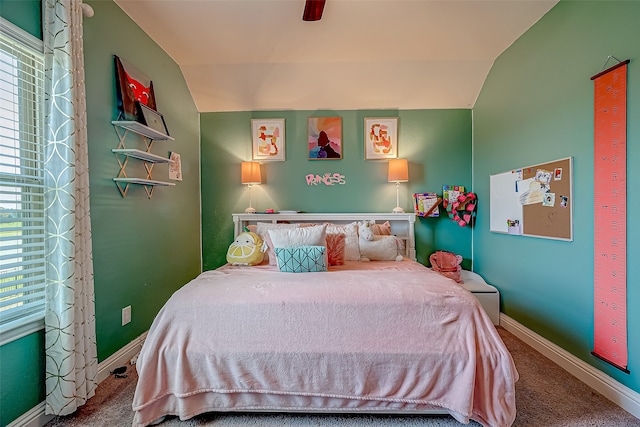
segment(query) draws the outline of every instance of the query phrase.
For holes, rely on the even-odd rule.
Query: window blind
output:
[[[42,42],[25,33],[2,19],[0,23],[0,105],[0,327],[4,333],[8,330],[22,327],[35,319],[41,320],[44,316],[45,282],[45,219],[43,166],[44,156],[43,120],[44,108],[44,61]]]

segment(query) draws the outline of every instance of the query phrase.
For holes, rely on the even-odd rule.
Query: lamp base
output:
[[[256,213],[256,209],[252,207],[249,207],[245,209],[245,213]]]
[[[404,209],[401,207],[398,206],[396,207],[392,210],[392,213],[405,213]]]

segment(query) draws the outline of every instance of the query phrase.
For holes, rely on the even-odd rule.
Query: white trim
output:
[[[146,338],[148,331],[147,331],[120,349],[103,361],[98,364],[97,382],[100,383],[109,377],[111,371],[118,367],[128,365],[132,358],[133,358],[139,353]]]
[[[527,328],[503,313],[500,313],[500,325],[505,329],[580,380],[634,416],[640,419],[640,394],[620,383],[611,377]]]
[[[111,371],[120,366],[126,365],[139,353],[146,338],[148,331],[138,337],[106,359],[98,364],[97,380],[98,384],[102,382],[109,377]],[[45,402],[41,402],[30,410],[25,413],[8,425],[7,427],[41,427],[54,418],[52,415],[45,415]]]
[[[471,175],[471,191],[476,192],[475,185],[475,125],[474,110],[472,105],[471,110],[472,119],[471,124],[472,128],[471,130],[472,134],[471,147],[471,168],[472,166]],[[470,269],[473,273],[474,270],[475,254],[474,250],[475,246],[474,244],[475,240],[475,231],[476,227],[472,225],[471,230],[471,265]],[[476,204],[476,219],[478,215],[478,208]]]
[[[14,40],[24,43],[32,49],[40,53],[44,53],[44,42],[21,28],[15,25],[9,21],[4,18],[0,17],[0,32],[1,32]]]
[[[0,331],[0,346],[2,346],[16,340],[37,332],[45,328],[44,321],[44,312],[41,312],[20,318],[13,322],[3,325]],[[18,326],[11,326],[15,324]]]

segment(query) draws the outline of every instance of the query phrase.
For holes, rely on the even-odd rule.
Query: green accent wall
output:
[[[31,34],[42,41],[42,9],[40,0],[0,0],[0,16]]]
[[[149,329],[155,315],[172,293],[201,272],[200,229],[200,140],[199,115],[179,68],[113,1],[88,1],[95,11],[94,17],[84,19],[84,42],[89,152],[90,186],[98,359],[102,361]],[[130,187],[126,199],[120,195],[113,180],[120,168],[112,151],[119,142],[111,121],[117,118],[113,55],[120,56],[153,80],[158,109],[165,117],[169,131],[176,141],[155,141],[151,151],[166,156],[171,150],[181,154],[183,179],[173,187],[158,187],[150,200],[142,187]],[[44,400],[44,334],[39,332],[0,347],[0,425],[6,425]],[[142,163],[131,159],[127,168],[128,176],[145,177]],[[168,181],[168,164],[157,164],[153,170],[153,179]],[[132,305],[132,323],[121,327],[121,309]],[[131,135],[127,137],[127,147],[145,149],[142,141]],[[6,1],[2,0],[3,16]]]
[[[285,118],[285,131],[286,162],[262,162],[263,184],[252,189],[252,204],[259,212],[271,207],[275,210],[292,209],[308,212],[390,212],[396,205],[395,184],[387,182],[387,161],[364,160],[364,117],[399,117],[398,144],[399,157],[409,159],[409,182],[400,185],[400,205],[408,212],[413,211],[411,195],[415,192],[441,192],[444,184],[471,186],[471,110],[457,110],[339,110],[234,112],[201,114],[202,150],[203,259],[205,271],[225,264],[226,251],[233,238],[232,213],[243,212],[249,204],[249,195],[240,182],[240,163],[251,159],[251,118]],[[436,249],[447,249],[463,255],[466,268],[471,267],[471,229],[461,227],[451,221],[442,210],[441,218],[418,218],[416,224],[417,256],[420,262],[428,264],[428,256]],[[307,118],[324,116],[342,116],[343,159],[338,160],[308,160],[307,143]],[[338,173],[345,176],[346,184],[330,186],[308,186],[304,177],[308,174],[322,175],[326,173]]]
[[[97,1],[90,3],[95,11],[94,18],[84,20],[84,40],[87,95],[91,205],[98,355],[100,362],[147,330],[156,314],[172,293],[201,272],[200,233],[200,174],[199,170],[200,136],[198,113],[179,68],[171,58],[163,51],[113,2]],[[120,168],[112,151],[119,142],[111,121],[117,118],[113,55],[117,55],[153,80],[158,111],[164,114],[169,132],[176,141],[154,141],[151,152],[168,157],[171,150],[181,154],[183,179],[173,187],[156,187],[150,200],[142,186],[131,186],[125,199],[120,195],[113,180]],[[145,177],[143,162],[130,159],[126,170],[128,176]],[[168,181],[168,164],[156,164],[153,170],[153,179]],[[121,327],[121,309],[132,305],[132,323]],[[137,135],[128,135],[126,147],[144,149],[144,144]]]
[[[44,341],[44,331],[40,331],[0,347],[0,426],[5,426],[43,401],[45,397],[44,382],[43,375],[45,368]]]
[[[499,234],[489,232],[489,204],[479,204],[478,220],[474,235],[475,269],[502,292],[502,309],[507,315],[634,390],[640,392],[640,289],[637,284],[640,279],[639,252],[640,225],[631,219],[640,208],[640,201],[629,191],[626,205],[630,220],[627,224],[627,295],[629,375],[590,355],[593,348],[593,250],[594,156],[593,145],[593,83],[589,77],[600,72],[608,56],[612,55],[621,60],[631,59],[628,69],[627,188],[632,191],[640,182],[640,143],[640,60],[638,53],[640,2],[599,1],[587,2],[561,1],[497,59],[485,83],[474,109],[474,183],[481,201],[489,199],[489,175],[565,157],[573,156],[574,241],[570,242]]]

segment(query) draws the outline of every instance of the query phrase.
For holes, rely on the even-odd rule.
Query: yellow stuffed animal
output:
[[[244,266],[258,265],[263,262],[264,252],[262,251],[263,241],[257,233],[249,232],[243,232],[237,236],[233,243],[229,247],[226,258],[228,263],[233,265]]]

